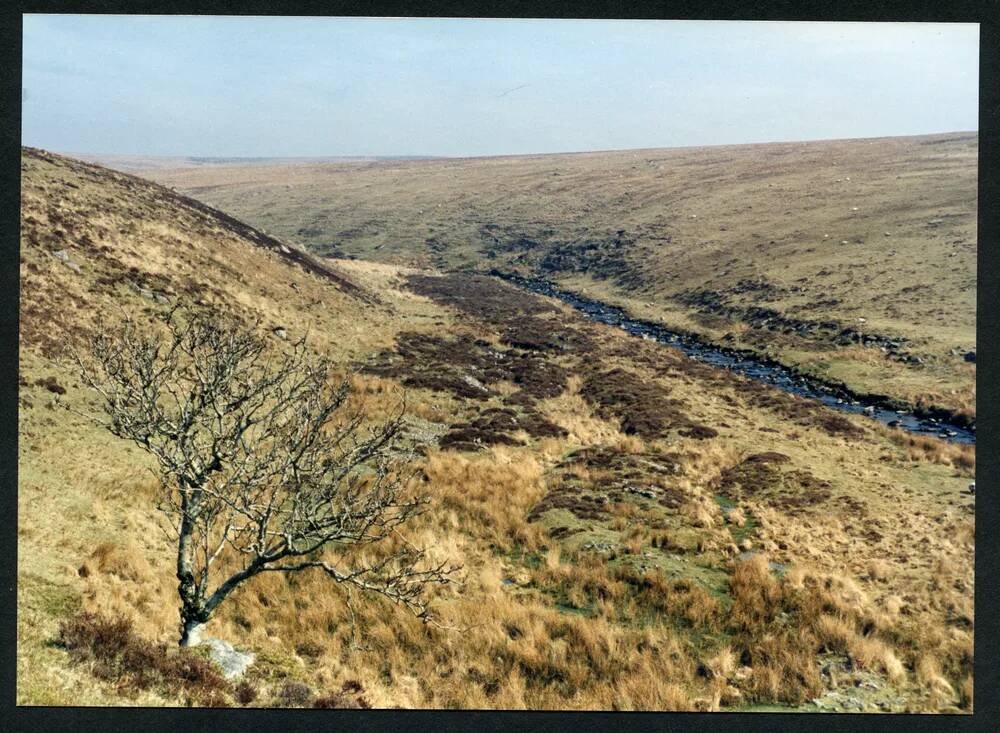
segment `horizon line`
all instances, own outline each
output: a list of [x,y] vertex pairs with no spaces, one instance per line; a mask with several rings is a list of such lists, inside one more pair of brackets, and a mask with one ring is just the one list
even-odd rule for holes
[[893,135],[882,135],[851,137],[791,139],[759,141],[714,143],[683,145],[647,146],[632,148],[599,148],[595,149],[516,153],[498,153],[459,155],[429,154],[421,153],[393,154],[335,154],[313,155],[203,155],[181,154],[131,153],[64,151],[21,143],[21,147],[33,147],[61,155],[78,159],[82,156],[101,158],[144,158],[168,160],[221,160],[244,161],[260,160],[315,161],[343,162],[397,159],[418,160],[459,160],[601,154],[610,153],[637,152],[649,150],[674,150],[722,147],[755,146],[806,143],[840,142],[925,137],[937,135],[978,135],[978,129],[949,130]]

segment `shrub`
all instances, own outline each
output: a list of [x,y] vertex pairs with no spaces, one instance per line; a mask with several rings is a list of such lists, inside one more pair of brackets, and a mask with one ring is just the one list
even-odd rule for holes
[[370,703],[360,694],[362,687],[360,683],[354,680],[349,680],[344,683],[340,691],[331,693],[317,698],[313,701],[312,707],[322,709],[367,709],[371,707]]
[[307,685],[298,681],[289,681],[282,687],[277,696],[277,702],[280,707],[302,707],[309,703],[313,698],[313,690]]
[[130,620],[124,617],[107,617],[100,614],[84,612],[74,616],[61,624],[58,639],[59,644],[65,648],[74,662],[91,662],[94,676],[114,683],[122,693],[158,688],[169,694],[183,693],[190,696],[197,704],[216,706],[228,704],[227,696],[232,687],[212,663],[187,649],[168,651],[166,645],[153,644],[135,634]]
[[246,680],[242,680],[235,688],[235,695],[238,702],[243,705],[248,705],[254,702],[258,696],[258,691],[255,685]]

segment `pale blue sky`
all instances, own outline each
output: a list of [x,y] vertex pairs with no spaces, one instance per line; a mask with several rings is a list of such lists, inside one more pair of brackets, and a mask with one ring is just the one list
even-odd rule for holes
[[211,156],[486,155],[898,135],[978,129],[978,26],[971,24],[874,24],[677,21],[373,19],[252,17],[31,15],[24,18],[22,143],[63,152]]

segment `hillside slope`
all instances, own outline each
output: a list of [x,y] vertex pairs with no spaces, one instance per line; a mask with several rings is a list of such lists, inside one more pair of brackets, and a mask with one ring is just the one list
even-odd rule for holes
[[[20,353],[17,702],[21,704],[257,705],[368,704],[380,707],[740,710],[747,709],[972,711],[974,500],[965,490],[975,469],[974,448],[901,434],[859,417],[849,417],[686,358],[678,351],[589,322],[556,302],[524,293],[492,278],[366,262],[313,260],[274,238],[154,184],[28,148],[22,154],[21,335]],[[222,606],[207,631],[257,655],[242,685],[220,684],[207,692],[188,677],[144,677],[133,658],[102,665],[60,642],[60,627],[82,611],[127,618],[147,662],[178,637],[174,549],[152,504],[157,486],[146,455],[63,408],[94,409],[67,361],[64,347],[81,345],[98,320],[129,311],[141,322],[176,305],[230,312],[268,332],[276,350],[301,333],[352,376],[352,402],[377,420],[407,394],[406,443],[419,451],[417,484],[431,499],[430,509],[406,530],[410,540],[465,566],[455,585],[443,588],[432,606],[438,622],[427,626],[386,601],[344,592],[319,575],[257,577]]]
[[434,267],[514,270],[555,280],[564,286],[628,308],[635,316],[667,323],[731,345],[748,348],[852,389],[940,407],[970,416],[975,414],[975,367],[965,356],[975,350],[977,169],[978,136],[973,132],[932,136],[555,155],[337,165],[158,170],[143,173],[320,253]]

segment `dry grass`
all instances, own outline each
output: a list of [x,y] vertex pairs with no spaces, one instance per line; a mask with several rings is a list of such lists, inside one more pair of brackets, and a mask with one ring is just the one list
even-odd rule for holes
[[[704,425],[728,424],[724,434],[703,440],[664,434],[642,440],[595,416],[580,395],[580,363],[564,353],[557,362],[573,372],[562,395],[538,401],[538,410],[568,430],[567,436],[470,453],[435,449],[434,436],[456,419],[473,419],[481,408],[447,393],[415,389],[407,397],[414,428],[429,443],[415,467],[432,507],[406,534],[410,540],[464,565],[458,584],[443,591],[432,606],[440,625],[423,625],[391,604],[335,588],[321,575],[261,576],[234,594],[207,631],[258,654],[247,680],[224,692],[230,704],[466,708],[726,710],[757,704],[802,705],[836,683],[816,670],[819,654],[840,654],[892,686],[913,710],[972,709],[974,525],[957,464],[975,453],[916,446],[912,457],[880,431],[852,444],[813,425],[790,426],[777,414],[693,371],[665,376],[654,359],[629,365],[640,378],[668,386],[682,409]],[[89,399],[49,343],[86,334],[96,312],[119,302],[138,310],[158,307],[118,284],[111,293],[97,281],[136,268],[174,279],[202,273],[209,293],[241,313],[298,328],[312,322],[315,344],[349,368],[353,360],[391,346],[400,332],[471,333],[498,344],[500,329],[467,319],[393,285],[400,272],[391,266],[343,261],[341,270],[385,299],[384,306],[361,305],[333,285],[174,208],[142,229],[129,227],[128,207],[156,212],[156,198],[54,163],[28,162],[25,213],[41,223],[28,229],[21,259],[29,277],[21,295],[29,322],[21,344],[18,702],[24,704],[181,704],[188,693],[159,676],[125,698],[118,688],[129,675],[93,675],[93,658],[75,664],[67,650],[53,645],[62,623],[81,612],[129,620],[132,635],[151,649],[175,643],[178,622],[172,548],[151,505],[156,489],[148,457],[53,405],[52,379],[63,389],[62,402],[83,410]],[[827,500],[793,514],[768,488],[723,514],[712,488],[724,471],[765,450],[787,455],[786,467],[829,483]],[[79,276],[47,254],[49,200],[61,202],[62,218],[112,249],[105,260],[73,247],[85,270]],[[531,522],[528,518],[559,477],[587,494],[620,492],[595,519],[550,512]],[[398,399],[398,380],[355,375],[351,403],[376,417],[390,411]],[[601,331],[588,358],[619,367],[636,342]],[[605,462],[563,461],[586,447]],[[211,265],[217,260],[237,263],[242,280]],[[126,209],[94,212],[113,193]],[[766,552],[740,559],[738,543]],[[498,407],[512,393],[508,388],[486,403]],[[613,545],[609,553],[586,548],[587,543]],[[63,180],[81,186],[63,195]],[[803,485],[784,479],[783,492]]]

